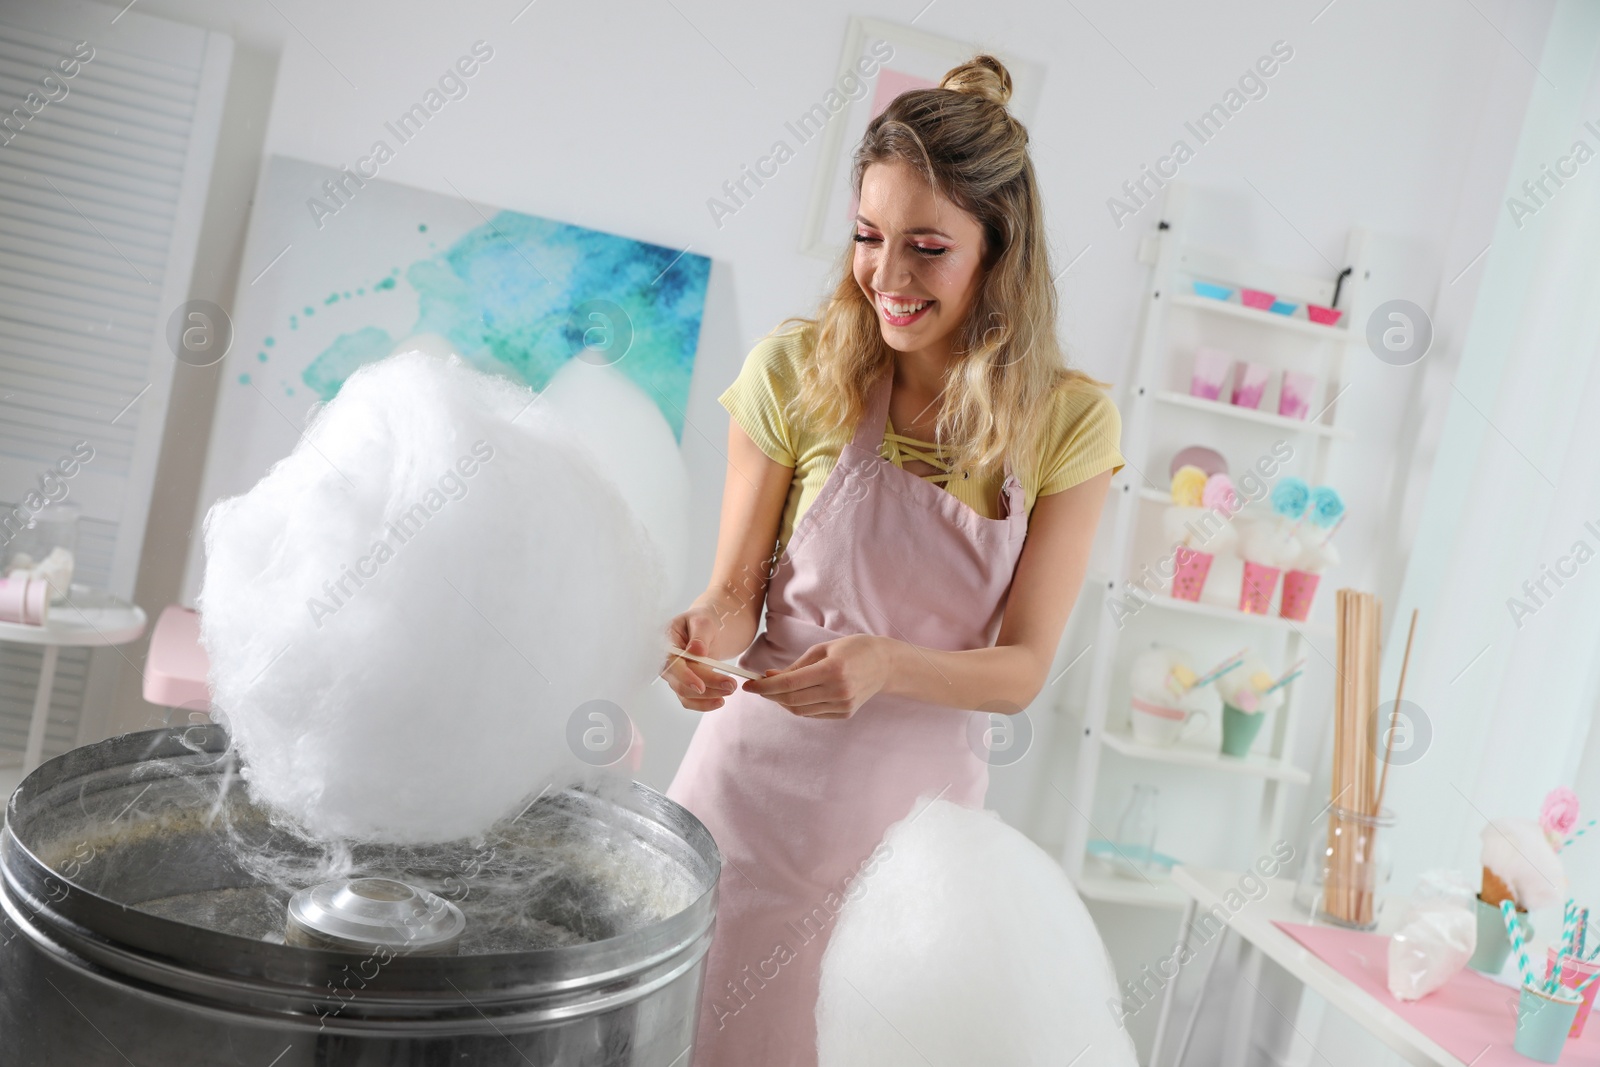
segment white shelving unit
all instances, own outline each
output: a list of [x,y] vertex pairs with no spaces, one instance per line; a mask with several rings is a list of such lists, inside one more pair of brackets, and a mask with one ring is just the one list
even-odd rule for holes
[[[1296,472],[1315,485],[1324,481],[1332,448],[1352,435],[1336,422],[1347,351],[1366,342],[1351,324],[1365,322],[1368,236],[1361,228],[1349,233],[1341,278],[1304,275],[1186,243],[1187,190],[1170,183],[1160,228],[1141,246],[1140,259],[1151,265],[1131,381],[1120,402],[1125,424],[1123,452],[1127,465],[1114,481],[1110,573],[1099,588],[1104,601],[1094,641],[1078,761],[1062,861],[1084,898],[1139,906],[1180,908],[1183,896],[1163,880],[1137,880],[1106,873],[1088,858],[1091,837],[1115,836],[1115,824],[1106,825],[1107,806],[1097,803],[1103,760],[1138,761],[1158,778],[1165,768],[1260,782],[1259,820],[1253,829],[1255,846],[1263,851],[1283,834],[1289,788],[1308,785],[1311,775],[1290,758],[1307,703],[1327,705],[1332,697],[1319,693],[1301,694],[1295,682],[1250,755],[1238,758],[1191,746],[1156,747],[1135,742],[1126,724],[1127,679],[1134,653],[1149,640],[1141,631],[1154,625],[1235,647],[1259,641],[1282,642],[1285,665],[1307,654],[1307,640],[1332,636],[1332,627],[1173,598],[1164,590],[1152,597],[1139,593],[1143,606],[1132,618],[1118,619],[1110,605],[1128,595],[1131,582],[1159,543],[1161,510],[1171,502],[1166,483],[1172,451],[1154,440],[1178,421],[1197,427],[1195,441],[1223,451],[1268,433],[1293,442]],[[1186,390],[1195,344],[1227,348],[1238,358],[1315,371],[1319,383],[1307,421],[1191,396]],[[1331,326],[1192,294],[1194,279],[1273,292],[1285,300],[1339,307],[1345,314]],[[1178,854],[1180,862],[1220,865],[1218,856]],[[1334,595],[1324,580],[1318,603]]]

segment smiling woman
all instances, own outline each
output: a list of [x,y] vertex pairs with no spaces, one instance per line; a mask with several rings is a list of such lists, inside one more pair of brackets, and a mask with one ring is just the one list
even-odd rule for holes
[[[860,212],[850,253],[817,320],[796,319],[758,343],[722,400],[732,416],[721,529],[711,585],[668,629],[675,648],[739,663],[759,675],[742,686],[676,658],[661,672],[685,707],[709,713],[699,726],[668,793],[707,824],[727,861],[695,1053],[708,1065],[814,1065],[820,961],[833,927],[824,908],[921,795],[981,809],[988,782],[988,757],[973,709],[1019,711],[1038,695],[1078,590],[1111,475],[1121,466],[1118,412],[1095,382],[1065,366],[1055,332],[1056,305],[1027,133],[1006,109],[1011,77],[994,57],[980,56],[946,74],[940,87],[904,92],[870,123],[856,153],[853,180]],[[1104,952],[1087,924],[1068,955],[1076,967]],[[894,938],[942,938],[941,931],[903,929]],[[770,964],[776,945],[788,946],[779,972]]]

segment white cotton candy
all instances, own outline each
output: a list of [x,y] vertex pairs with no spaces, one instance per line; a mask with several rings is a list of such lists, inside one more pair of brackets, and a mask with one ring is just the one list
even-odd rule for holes
[[1538,910],[1560,902],[1567,896],[1567,880],[1562,859],[1538,822],[1523,818],[1505,818],[1491,821],[1481,832],[1483,867],[1494,874],[1510,890],[1517,905],[1527,910]]
[[1302,552],[1301,542],[1290,532],[1292,528],[1277,518],[1263,519],[1252,520],[1239,536],[1239,555],[1249,562],[1264,566],[1282,569],[1293,565]]
[[[1264,691],[1277,681],[1263,660],[1252,656],[1246,658],[1242,665],[1222,675],[1216,680],[1215,687],[1223,701],[1241,710],[1253,713],[1269,713],[1277,710],[1282,704],[1286,690],[1281,688],[1268,692]],[[1244,694],[1255,694],[1251,698]]]
[[1220,555],[1234,552],[1239,537],[1232,520],[1214,508],[1171,505],[1162,511],[1163,534],[1168,542],[1213,555]]
[[1187,657],[1170,648],[1156,645],[1135,656],[1130,671],[1130,686],[1132,695],[1138,699],[1165,705],[1173,702],[1182,695],[1181,686],[1173,677],[1173,669],[1175,665],[1191,666]]
[[435,356],[411,351],[359,369],[318,413],[296,448],[245,495],[218,502],[205,521],[207,564],[199,603],[215,704],[245,764],[252,794],[317,836],[404,842],[442,841],[477,834],[546,784],[575,779],[581,767],[568,744],[569,717],[590,699],[624,700],[653,674],[658,656],[658,583],[642,531],[618,493],[529,389]]
[[817,1017],[819,1067],[1059,1067],[1071,1063],[1101,1067],[1136,1067],[1135,1049],[1113,1012],[1119,1003],[1110,961],[1089,914],[1059,864],[997,815],[936,799],[889,829],[884,840],[888,853],[863,879],[864,889],[843,907],[822,962]]
[[1319,574],[1340,564],[1341,557],[1337,546],[1329,542],[1316,543],[1309,541],[1303,545],[1300,554],[1293,565],[1296,569]]
[[657,404],[615,367],[573,359],[554,375],[542,394],[542,401],[569,423],[573,438],[587,448],[600,468],[623,493],[659,553],[664,577],[664,594],[675,603],[688,597],[681,587],[688,567],[689,479],[677,440]]

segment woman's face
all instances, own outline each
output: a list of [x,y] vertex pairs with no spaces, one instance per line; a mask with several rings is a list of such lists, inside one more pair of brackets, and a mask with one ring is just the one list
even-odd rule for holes
[[885,343],[897,351],[950,354],[950,340],[969,312],[982,280],[983,232],[981,224],[968,213],[932,189],[919,172],[902,161],[869,165],[864,173],[856,229],[853,273],[858,284],[875,309]]

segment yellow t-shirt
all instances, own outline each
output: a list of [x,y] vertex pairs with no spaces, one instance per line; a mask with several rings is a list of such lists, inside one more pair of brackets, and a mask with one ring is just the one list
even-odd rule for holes
[[[794,425],[785,414],[785,404],[798,392],[801,364],[810,357],[812,329],[800,328],[764,337],[749,353],[738,376],[718,400],[763,452],[775,461],[795,469],[780,527],[779,545],[785,545],[799,518],[819,493],[845,445],[853,435],[853,427]],[[1036,497],[1063,491],[1108,469],[1116,471],[1124,465],[1119,449],[1121,421],[1116,405],[1099,388],[1082,381],[1066,383],[1051,396],[1052,411],[1039,470],[1015,472],[1022,484],[1030,513]],[[984,477],[951,476],[943,487],[984,517],[1000,518],[1003,470]],[[880,453],[903,468],[906,455],[891,440],[880,445]],[[916,450],[936,453],[934,443],[919,442]]]

